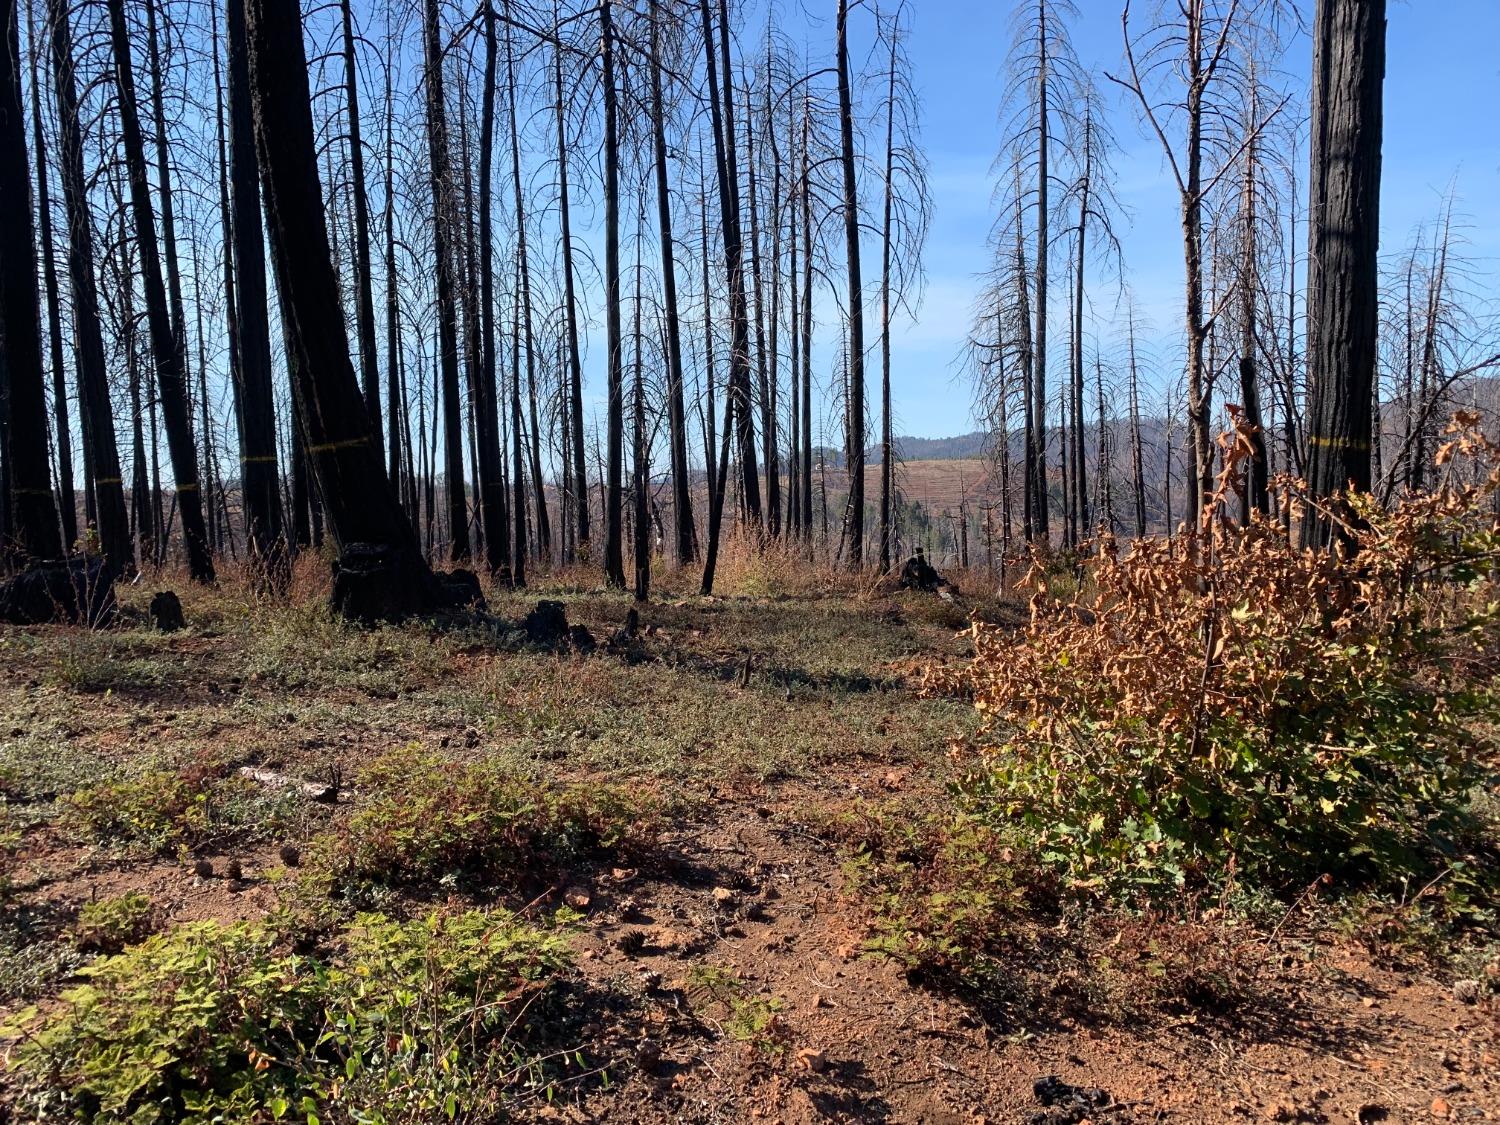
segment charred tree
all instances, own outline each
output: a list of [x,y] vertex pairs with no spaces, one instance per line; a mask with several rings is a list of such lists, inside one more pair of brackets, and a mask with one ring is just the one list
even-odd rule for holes
[[[1307,482],[1315,498],[1329,498],[1344,487],[1367,492],[1371,486],[1371,426],[1379,315],[1378,248],[1386,26],[1384,0],[1319,0],[1315,17],[1309,227],[1308,383],[1310,387]],[[1308,513],[1300,531],[1304,545],[1324,545],[1334,538],[1332,522]]]
[[847,32],[848,0],[839,0],[837,20],[837,60],[841,148],[840,154],[843,182],[842,209],[846,243],[848,306],[848,390],[846,439],[849,483],[848,520],[849,562],[855,569],[863,565],[865,484],[864,477],[865,447],[865,355],[863,291],[860,245],[860,225],[850,68]]
[[28,4],[28,28],[34,163],[37,170],[37,208],[43,283],[47,309],[47,327],[53,398],[54,438],[56,453],[58,499],[62,524],[62,546],[65,551],[74,549],[78,539],[72,439],[63,341],[60,294],[54,252],[50,183],[42,123],[42,99],[39,60],[42,50],[33,21],[33,8]]
[[40,315],[35,276],[36,244],[32,215],[25,131],[26,116],[22,97],[16,0],[0,0],[0,33],[4,33],[0,56],[0,213],[7,217],[0,225],[0,396],[8,401],[3,453],[10,504],[9,541],[0,548],[24,560],[50,560],[62,557],[63,546],[49,468],[45,390],[40,343]]
[[123,0],[108,0],[113,56],[117,85],[117,101],[127,170],[153,365],[174,477],[178,508],[191,577],[205,583],[214,581],[214,568],[203,510],[196,450],[192,432],[186,381],[185,344],[172,315],[164,280],[137,106],[131,48]]
[[350,357],[322,206],[298,0],[246,0],[250,76],[259,159],[275,274],[289,319],[295,409],[307,442],[307,453],[334,540],[341,550],[353,555],[355,544],[364,545],[355,583],[360,589],[340,600],[337,580],[334,595],[344,613],[361,617],[395,617],[429,608],[435,599],[433,576],[386,477]]
[[380,446],[380,409],[379,376],[376,353],[376,330],[372,286],[369,207],[367,194],[357,73],[357,62],[351,0],[341,0],[340,7],[344,70],[344,92],[350,154],[350,187],[353,198],[355,319],[360,357],[361,384],[367,410],[374,425],[373,440]]
[[439,351],[442,391],[442,423],[450,560],[466,560],[470,554],[463,462],[458,343],[459,318],[457,290],[459,267],[455,242],[456,210],[444,88],[439,0],[425,0],[423,12],[424,78],[430,189],[432,194],[433,233],[438,311]]
[[226,26],[229,123],[229,162],[233,267],[233,322],[236,326],[231,355],[232,371],[239,408],[240,463],[247,553],[274,590],[289,578],[287,546],[281,504],[267,282],[250,81],[244,0],[228,0]]
[[654,163],[667,351],[669,444],[673,493],[675,557],[679,566],[691,563],[696,557],[692,501],[687,454],[683,364],[666,136],[660,33],[659,25],[663,17],[661,0],[653,0],[650,23],[651,43],[651,108]]
[[605,498],[606,536],[604,566],[607,583],[613,587],[624,588],[622,484],[623,470],[623,347],[620,312],[621,290],[619,254],[619,176],[618,97],[614,51],[613,0],[602,0],[599,7],[604,123],[604,152],[605,292],[607,336],[607,440]]
[[68,269],[74,331],[73,336],[83,434],[87,490],[92,493],[101,553],[109,563],[122,571],[132,565],[133,555],[101,333],[92,228],[83,163],[83,136],[78,109],[74,48],[66,0],[47,0],[54,93],[58,110],[60,167],[69,238]]

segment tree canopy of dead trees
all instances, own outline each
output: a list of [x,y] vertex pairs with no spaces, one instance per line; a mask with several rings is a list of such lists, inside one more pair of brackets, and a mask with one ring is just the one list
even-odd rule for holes
[[[109,577],[179,561],[202,583],[227,561],[247,568],[269,596],[285,590],[295,554],[328,546],[345,611],[370,618],[418,613],[449,598],[438,564],[476,568],[518,587],[538,568],[600,566],[605,582],[649,598],[653,566],[698,567],[709,594],[727,542],[890,573],[917,542],[1002,561],[1029,544],[1082,550],[1100,533],[1140,536],[1187,526],[1215,482],[1216,432],[1231,411],[1257,436],[1240,506],[1269,517],[1267,481],[1279,471],[1304,475],[1316,493],[1421,488],[1436,431],[1498,357],[1451,198],[1404,249],[1378,247],[1385,18],[1380,0],[1201,0],[1123,5],[1119,64],[1094,72],[1073,49],[1080,13],[1068,0],[1018,0],[1007,53],[990,271],[964,352],[988,439],[989,480],[943,522],[903,496],[892,337],[919,312],[931,205],[909,37],[923,14],[911,0],[827,0],[795,42],[773,10],[719,0],[490,0],[300,6],[292,0],[0,0],[6,47],[0,54],[0,539],[11,571],[94,558]],[[1128,288],[1113,167],[1126,130],[1159,148],[1182,235],[1181,347],[1168,349]],[[1312,57],[1310,90],[1286,81],[1288,52]],[[1304,543],[1325,544],[1331,529],[1307,520]]]

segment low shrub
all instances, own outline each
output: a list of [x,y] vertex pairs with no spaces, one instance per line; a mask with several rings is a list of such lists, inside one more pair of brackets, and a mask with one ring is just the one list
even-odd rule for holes
[[239,1125],[272,1121],[422,1123],[444,1120],[494,1121],[510,1098],[546,1085],[553,1070],[542,1056],[548,1015],[539,997],[571,962],[564,936],[526,926],[508,914],[470,911],[401,923],[376,915],[360,917],[336,956],[308,957],[279,952],[269,932],[254,924],[191,923],[81,970],[88,983],[68,991],[44,1014],[26,1011],[6,1025],[18,1087],[17,1109],[21,1120],[120,1123],[216,1122]]
[[158,911],[151,899],[142,893],[134,891],[90,902],[83,906],[74,925],[74,941],[80,950],[114,954],[121,952],[127,946],[140,942],[155,928]]
[[542,874],[554,873],[587,856],[642,851],[655,837],[660,825],[660,804],[652,794],[610,785],[581,783],[563,784],[531,777],[494,758],[462,763],[414,745],[385,755],[364,772],[359,783],[366,802],[338,832],[322,838],[319,857],[337,878],[401,886],[450,879],[482,884],[518,886]]
[[290,791],[268,792],[238,775],[221,776],[219,769],[203,759],[179,769],[157,769],[79,790],[60,801],[58,824],[64,834],[85,843],[119,846],[139,854],[170,854],[178,851],[199,852],[250,839],[278,836],[297,820],[302,799]]
[[1014,847],[1004,832],[980,820],[960,814],[947,817],[888,815],[877,809],[855,811],[838,830],[850,850],[845,872],[850,891],[869,906],[871,935],[865,943],[867,950],[889,957],[929,980],[982,989],[1008,975],[1027,920],[1056,907],[1055,882],[1026,849]]
[[698,964],[689,972],[687,995],[696,1006],[712,1013],[728,1037],[752,1047],[763,1054],[777,1056],[784,1052],[790,1041],[789,1030],[781,1014],[787,1005],[779,996],[753,994],[745,981],[732,971],[709,964]]
[[170,662],[158,651],[159,639],[148,634],[124,637],[114,634],[80,628],[71,629],[65,634],[66,640],[46,673],[49,680],[60,687],[83,694],[118,692],[140,692],[163,686],[170,677]]
[[[1436,492],[1409,495],[1386,510],[1360,495],[1341,500],[1348,549],[1302,551],[1279,520],[1257,518],[1244,527],[1227,511],[1246,446],[1243,434],[1226,439],[1225,471],[1196,535],[1136,542],[1123,558],[1109,541],[1083,566],[1082,594],[1065,603],[1049,595],[1050,576],[1038,571],[1029,624],[1018,632],[974,624],[975,660],[961,672],[940,671],[932,686],[969,692],[988,724],[968,790],[973,815],[1021,830],[1078,893],[1112,892],[1139,900],[1237,878],[1251,885],[1291,892],[1327,872],[1344,884],[1413,889],[1444,870],[1459,884],[1481,870],[1468,806],[1484,768],[1478,724],[1495,719],[1497,701],[1475,669],[1498,642],[1500,527],[1490,500],[1500,486],[1500,449],[1458,423],[1439,463],[1467,453],[1487,460],[1478,484],[1466,484],[1452,471]],[[1314,518],[1310,500],[1283,481],[1282,502]]]

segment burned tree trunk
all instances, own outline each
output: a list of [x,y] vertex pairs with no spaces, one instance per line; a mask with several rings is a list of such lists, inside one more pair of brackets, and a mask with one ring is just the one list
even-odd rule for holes
[[266,272],[251,100],[248,51],[243,0],[228,0],[226,21],[232,226],[231,237],[235,278],[233,319],[237,327],[231,361],[239,405],[241,484],[245,516],[247,553],[274,589],[290,576],[280,493]]
[[480,256],[479,267],[480,359],[475,406],[479,468],[477,485],[485,532],[485,558],[491,574],[508,582],[511,565],[511,537],[507,519],[505,496],[506,484],[499,425],[495,346],[493,242],[491,217],[495,72],[497,56],[494,7],[487,3],[483,14],[485,51],[481,117],[478,233]]
[[15,0],[0,0],[0,137],[0,215],[7,216],[0,226],[0,395],[8,399],[8,414],[3,432],[6,482],[10,492],[10,542],[0,544],[0,550],[27,559],[59,559],[63,552],[56,506],[50,482],[45,392],[40,345],[40,317],[34,268],[36,253],[25,138],[25,115],[22,99]]
[[653,147],[667,345],[669,436],[675,531],[675,556],[679,566],[692,562],[696,554],[691,493],[688,471],[682,349],[664,115],[659,25],[662,15],[660,0],[654,0],[651,16],[651,78]]
[[73,549],[78,540],[72,442],[64,354],[59,286],[53,251],[51,200],[42,122],[42,98],[39,65],[41,49],[32,17],[32,8],[28,5],[28,23],[34,163],[37,170],[37,205],[44,291],[46,300],[55,428],[58,498],[62,524],[62,546],[65,551]]
[[458,307],[456,291],[457,262],[453,242],[455,211],[451,193],[453,186],[443,79],[438,0],[425,0],[423,30],[429,176],[431,186],[441,372],[445,483],[450,537],[449,557],[457,562],[470,556],[464,479],[458,353]]
[[605,502],[606,537],[604,565],[608,585],[624,588],[622,483],[623,467],[623,350],[620,310],[621,291],[619,256],[619,173],[618,112],[614,54],[612,0],[602,0],[599,6],[604,114],[604,152],[605,290],[607,337],[607,454]]
[[[1315,498],[1326,498],[1347,487],[1367,492],[1371,485],[1371,419],[1375,380],[1378,324],[1378,249],[1385,40],[1385,0],[1319,0],[1315,20],[1309,233],[1308,383],[1310,389],[1307,482]],[[1333,535],[1331,521],[1308,514],[1301,530],[1304,545],[1325,545]]]
[[379,379],[376,357],[376,331],[371,278],[370,226],[358,92],[355,41],[350,0],[340,0],[344,63],[345,96],[349,136],[351,185],[354,215],[354,282],[356,330],[359,344],[362,391],[373,427],[372,438],[378,450],[381,441]]
[[564,285],[564,312],[566,323],[568,385],[567,406],[571,444],[565,455],[571,456],[576,528],[576,553],[588,553],[590,537],[590,505],[587,483],[582,400],[582,377],[571,227],[567,148],[561,46],[554,48],[554,86],[559,186],[559,216]]
[[156,384],[166,430],[189,569],[194,580],[206,583],[214,581],[214,566],[203,512],[196,451],[192,432],[185,378],[184,342],[170,311],[163,273],[139,120],[131,54],[131,41],[125,18],[124,0],[109,0],[108,4],[122,138],[126,162]]
[[507,23],[506,52],[508,111],[513,178],[519,285],[518,291],[521,304],[523,334],[513,340],[513,347],[525,347],[531,441],[529,446],[535,545],[540,560],[550,559],[551,535],[540,454],[541,438],[536,399],[536,361],[531,294],[531,275],[526,232],[527,219],[523,187],[523,174],[519,137],[520,127],[515,94],[516,84],[512,27]]
[[859,210],[853,136],[853,115],[847,31],[847,0],[839,0],[837,23],[837,58],[843,189],[842,206],[846,241],[849,331],[847,357],[849,367],[847,417],[847,448],[849,485],[848,516],[849,561],[852,567],[859,568],[863,563],[864,527],[865,361],[863,287],[861,271]]
[[335,605],[347,615],[365,619],[397,617],[431,607],[436,599],[434,579],[386,477],[350,357],[322,207],[298,0],[246,0],[250,76],[258,150],[275,274],[289,318],[288,335],[293,347],[293,401],[307,441],[307,453],[335,542],[345,554],[335,585]]
[[83,164],[83,140],[76,93],[74,50],[66,0],[48,0],[48,15],[51,27],[50,41],[59,126],[59,156],[69,237],[68,266],[85,460],[97,520],[100,550],[109,565],[122,570],[132,565],[133,556],[100,326],[92,231]]

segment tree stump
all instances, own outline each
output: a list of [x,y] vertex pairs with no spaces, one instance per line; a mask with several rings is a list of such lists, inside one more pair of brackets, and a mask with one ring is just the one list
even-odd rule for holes
[[149,605],[148,613],[154,628],[161,632],[168,633],[178,631],[185,627],[185,618],[179,597],[172,591],[161,591],[154,594]]

